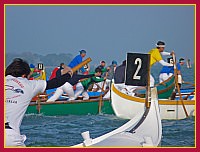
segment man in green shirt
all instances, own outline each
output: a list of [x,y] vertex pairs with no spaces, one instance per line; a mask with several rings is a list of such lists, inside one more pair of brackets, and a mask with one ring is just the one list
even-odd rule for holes
[[81,93],[83,97],[83,100],[87,100],[89,99],[89,95],[88,95],[87,91],[90,85],[96,83],[104,81],[106,78],[107,77],[101,78],[100,77],[102,73],[102,70],[100,68],[96,68],[95,71],[95,72],[97,76],[94,76],[90,78],[84,80],[80,82],[76,85],[75,98],[76,99]]
[[110,70],[105,67],[106,66],[106,62],[102,60],[100,63],[100,65],[96,68],[100,68],[102,72],[102,74],[105,72],[107,72],[107,70]]

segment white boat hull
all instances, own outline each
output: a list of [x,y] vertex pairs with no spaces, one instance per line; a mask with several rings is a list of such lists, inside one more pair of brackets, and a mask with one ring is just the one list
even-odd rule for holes
[[154,90],[156,93],[152,93],[151,103],[150,108],[147,108],[144,113],[144,111],[140,111],[137,115],[125,124],[122,126],[106,134],[101,136],[94,139],[91,139],[88,131],[83,133],[82,134],[82,135],[84,139],[83,143],[73,146],[71,147],[85,147],[89,146],[96,147],[154,147],[159,146],[161,140],[162,132],[162,127],[159,110],[157,96],[156,88]]
[[[112,85],[111,94],[112,101],[111,104],[113,109],[117,117],[125,119],[130,119],[134,117],[138,112],[139,111],[144,111],[144,105],[145,99],[143,98],[136,97],[132,97],[121,92],[115,88],[114,84]],[[182,119],[186,118],[186,115],[183,108],[181,101],[171,100],[167,100],[161,99],[163,100],[159,100],[159,107],[160,111],[161,119]],[[184,104],[186,108],[186,110],[189,116],[193,116],[195,115],[194,110],[195,112],[195,101],[193,100],[184,100]]]

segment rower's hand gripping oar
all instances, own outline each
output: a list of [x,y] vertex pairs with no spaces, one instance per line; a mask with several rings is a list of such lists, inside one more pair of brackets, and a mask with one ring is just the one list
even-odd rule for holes
[[72,69],[73,72],[77,71],[79,69],[88,63],[92,61],[91,58],[87,58],[87,59],[81,62],[81,63],[74,67]]
[[178,84],[178,77],[177,73],[176,60],[174,52],[172,55],[174,63],[174,70],[175,80],[175,84],[179,94],[182,105],[185,113],[186,117],[188,117],[188,114],[183,101],[182,96],[180,92],[180,88]]
[[74,72],[78,70],[85,65],[91,61],[91,58],[87,58],[87,59],[83,61],[79,64],[72,68],[71,68],[67,66],[66,65],[62,71],[61,70],[61,75],[66,74],[64,73],[68,73],[72,76]]

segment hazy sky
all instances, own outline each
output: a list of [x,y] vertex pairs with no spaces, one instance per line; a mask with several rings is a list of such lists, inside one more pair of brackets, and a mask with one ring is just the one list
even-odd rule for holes
[[174,50],[178,58],[182,57],[194,60],[195,47],[194,46],[195,38],[194,40],[195,13],[194,6],[137,6],[132,5],[127,6],[6,6],[6,52],[24,52],[29,51],[43,55],[51,53],[72,53],[74,56],[78,54],[80,49],[86,49],[87,53],[87,57],[92,57],[93,63],[97,63],[101,60],[106,60],[109,65],[113,59],[120,63],[126,58],[126,52],[136,52],[147,53],[150,49],[154,48],[157,41],[162,39],[166,44],[166,51]]

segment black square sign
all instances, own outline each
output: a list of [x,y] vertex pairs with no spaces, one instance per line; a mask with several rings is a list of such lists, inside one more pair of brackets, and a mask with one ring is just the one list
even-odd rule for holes
[[147,86],[148,78],[148,72],[150,69],[150,54],[131,53],[127,53],[127,57],[126,72],[125,84],[127,85],[138,86]]
[[39,70],[43,70],[44,69],[44,65],[42,63],[38,63],[38,68]]

